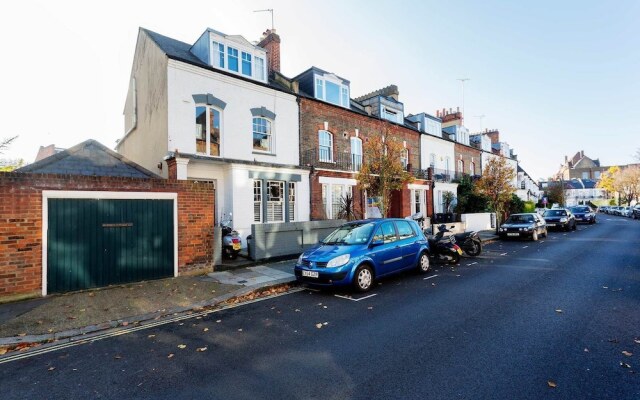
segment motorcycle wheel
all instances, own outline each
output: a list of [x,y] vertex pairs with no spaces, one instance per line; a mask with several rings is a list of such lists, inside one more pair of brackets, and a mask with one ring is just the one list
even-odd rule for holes
[[452,259],[448,262],[451,264],[458,264],[460,261],[460,256],[457,252],[452,255]]
[[471,244],[469,245],[464,249],[466,254],[472,257],[475,257],[481,254],[482,248],[481,242],[471,241]]

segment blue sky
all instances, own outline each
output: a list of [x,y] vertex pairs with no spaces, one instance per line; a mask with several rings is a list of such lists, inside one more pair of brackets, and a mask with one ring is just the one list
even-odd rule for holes
[[435,115],[435,109],[463,107],[459,78],[471,78],[465,85],[465,123],[473,132],[485,128],[499,128],[502,140],[514,148],[524,169],[535,179],[552,175],[566,156],[581,150],[606,165],[631,163],[640,143],[636,116],[640,108],[640,2],[550,1],[529,2],[471,1],[253,1],[233,2],[203,1],[144,1],[95,4],[91,2],[38,0],[7,6],[0,17],[0,45],[5,53],[3,71],[0,75],[1,137],[21,135],[4,157],[33,160],[40,144],[69,147],[91,137],[111,147],[123,133],[122,114],[135,43],[139,25],[185,42],[194,42],[206,27],[256,40],[271,21],[267,13],[253,13],[256,9],[275,8],[275,26],[281,37],[282,73],[293,77],[313,64],[350,80],[352,98],[390,84],[397,84],[407,113],[428,112]]

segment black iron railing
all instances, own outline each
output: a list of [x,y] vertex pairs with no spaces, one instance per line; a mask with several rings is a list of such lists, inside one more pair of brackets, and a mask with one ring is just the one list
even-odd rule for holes
[[321,168],[337,170],[358,172],[362,165],[362,156],[357,154],[332,152],[325,148],[320,149],[311,149],[303,152],[301,159],[301,164],[305,166],[311,166]]

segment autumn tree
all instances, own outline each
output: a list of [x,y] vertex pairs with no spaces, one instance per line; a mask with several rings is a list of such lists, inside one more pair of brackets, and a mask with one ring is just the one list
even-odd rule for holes
[[386,135],[382,136],[370,136],[364,145],[363,153],[363,162],[357,177],[358,185],[363,189],[367,191],[367,196],[380,198],[381,213],[383,217],[388,217],[392,191],[398,190],[402,189],[403,185],[412,181],[413,179],[412,175],[406,171],[401,162],[401,155],[405,150],[401,142]]
[[615,185],[615,178],[620,171],[620,168],[617,166],[611,166],[607,171],[602,174],[600,179],[597,185],[598,188],[602,188],[606,191],[608,195],[617,192]]
[[552,204],[556,203],[565,206],[565,192],[564,181],[554,181],[548,183],[547,191],[546,192],[548,204]]
[[515,174],[514,168],[508,165],[506,159],[502,157],[492,157],[487,163],[486,167],[483,170],[481,178],[476,182],[476,190],[488,198],[490,208],[496,212],[497,223],[496,226],[496,232],[498,232],[502,217],[502,215],[506,210],[507,204],[511,201],[515,188],[512,184]]
[[637,199],[640,193],[640,167],[634,166],[630,166],[618,172],[614,177],[613,182],[613,186],[618,193],[622,196],[623,200],[628,206],[635,199]]

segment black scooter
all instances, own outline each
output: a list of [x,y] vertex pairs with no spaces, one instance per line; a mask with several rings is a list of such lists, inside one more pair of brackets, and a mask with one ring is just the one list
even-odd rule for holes
[[[438,231],[433,237],[431,234],[430,229],[425,229],[424,233],[429,243],[430,255],[433,259],[446,261],[452,264],[458,264],[462,254],[462,249],[456,244],[456,240],[454,236],[450,236],[444,237],[444,233],[448,231],[445,225],[441,225],[438,227]],[[417,213],[411,216],[421,226],[424,219],[421,213]]]
[[454,235],[456,241],[466,254],[470,256],[475,257],[481,254],[482,248],[481,241],[479,237],[478,232],[474,231],[466,232]]

